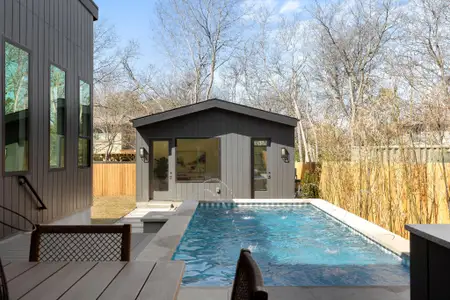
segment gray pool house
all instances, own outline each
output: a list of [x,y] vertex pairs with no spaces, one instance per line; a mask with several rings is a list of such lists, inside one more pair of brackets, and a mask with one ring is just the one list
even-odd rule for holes
[[294,193],[294,133],[297,120],[291,117],[217,99],[211,99],[206,101],[131,120],[137,132],[136,143],[137,154],[136,165],[136,199],[138,203],[153,200],[181,200],[194,199],[198,200],[241,199],[275,199],[292,198]]

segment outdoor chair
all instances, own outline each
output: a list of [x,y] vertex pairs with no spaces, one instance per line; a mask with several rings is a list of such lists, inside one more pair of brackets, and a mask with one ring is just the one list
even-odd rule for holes
[[262,274],[258,266],[252,257],[250,251],[246,249],[242,249],[237,263],[237,267],[234,281],[232,289],[231,300],[268,300],[268,293],[264,288],[264,284]]
[[131,224],[123,225],[41,225],[36,225],[36,230],[32,232],[29,260],[34,261],[130,261],[131,243]]
[[3,267],[3,265],[1,259],[0,260],[0,300],[8,300],[9,298],[8,290],[7,286],[7,282]]

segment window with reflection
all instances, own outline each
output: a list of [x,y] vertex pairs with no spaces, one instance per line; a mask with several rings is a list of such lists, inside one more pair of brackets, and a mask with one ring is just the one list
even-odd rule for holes
[[152,142],[153,161],[152,164],[153,171],[152,182],[154,191],[168,191],[169,189],[168,175],[169,169],[169,141],[162,140],[160,141],[156,140]]
[[29,98],[29,55],[26,51],[5,41],[4,72],[4,140],[4,148],[5,157],[4,166],[5,172],[18,172],[28,170],[28,150],[29,130],[28,126],[29,118],[29,112],[28,108]]
[[177,181],[188,182],[192,181],[195,182],[202,182],[211,179],[220,179],[220,142],[218,138],[210,138],[206,139],[176,139],[176,175]]
[[90,142],[89,144],[89,139],[83,138],[79,138],[78,143],[78,166],[81,167],[88,167],[90,163],[89,157],[90,149],[89,151]]
[[50,69],[50,122],[49,126],[50,134],[50,155],[49,160],[50,168],[64,168],[65,158],[64,154],[65,152],[65,130],[66,114],[65,110],[66,104],[66,91],[65,86],[66,76],[64,71],[51,64]]
[[80,80],[79,101],[80,101],[79,112],[79,132],[78,155],[78,167],[88,167],[90,164],[90,153],[91,131],[91,104],[90,85],[82,80]]
[[267,154],[268,140],[254,140],[253,143],[253,187],[254,191],[267,191],[267,181],[268,177],[267,170]]

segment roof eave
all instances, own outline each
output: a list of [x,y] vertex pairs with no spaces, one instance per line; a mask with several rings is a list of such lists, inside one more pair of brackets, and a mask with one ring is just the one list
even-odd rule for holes
[[217,108],[261,119],[294,127],[297,125],[298,120],[295,118],[261,110],[238,104],[224,101],[225,100],[213,99],[191,105],[190,105],[152,115],[142,117],[131,120],[132,124],[136,128],[171,119],[194,113],[214,108]]
[[99,9],[98,7],[93,0],[79,0],[83,5],[91,14],[93,17],[94,21],[97,21],[98,19]]

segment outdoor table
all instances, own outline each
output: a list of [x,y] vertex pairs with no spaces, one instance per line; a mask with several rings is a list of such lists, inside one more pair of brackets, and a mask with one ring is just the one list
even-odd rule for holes
[[418,224],[416,225],[406,225],[405,227],[410,233],[410,273],[411,278],[410,282],[411,300],[448,300],[450,296],[448,287],[449,283],[448,281],[449,277],[448,273],[450,269],[450,224]]
[[48,300],[55,299],[122,299],[171,300],[176,299],[184,271],[184,261],[160,261],[156,262],[144,261],[118,262],[41,262],[41,263],[18,261],[16,262],[3,262],[4,269],[8,284],[10,299],[44,299]]

